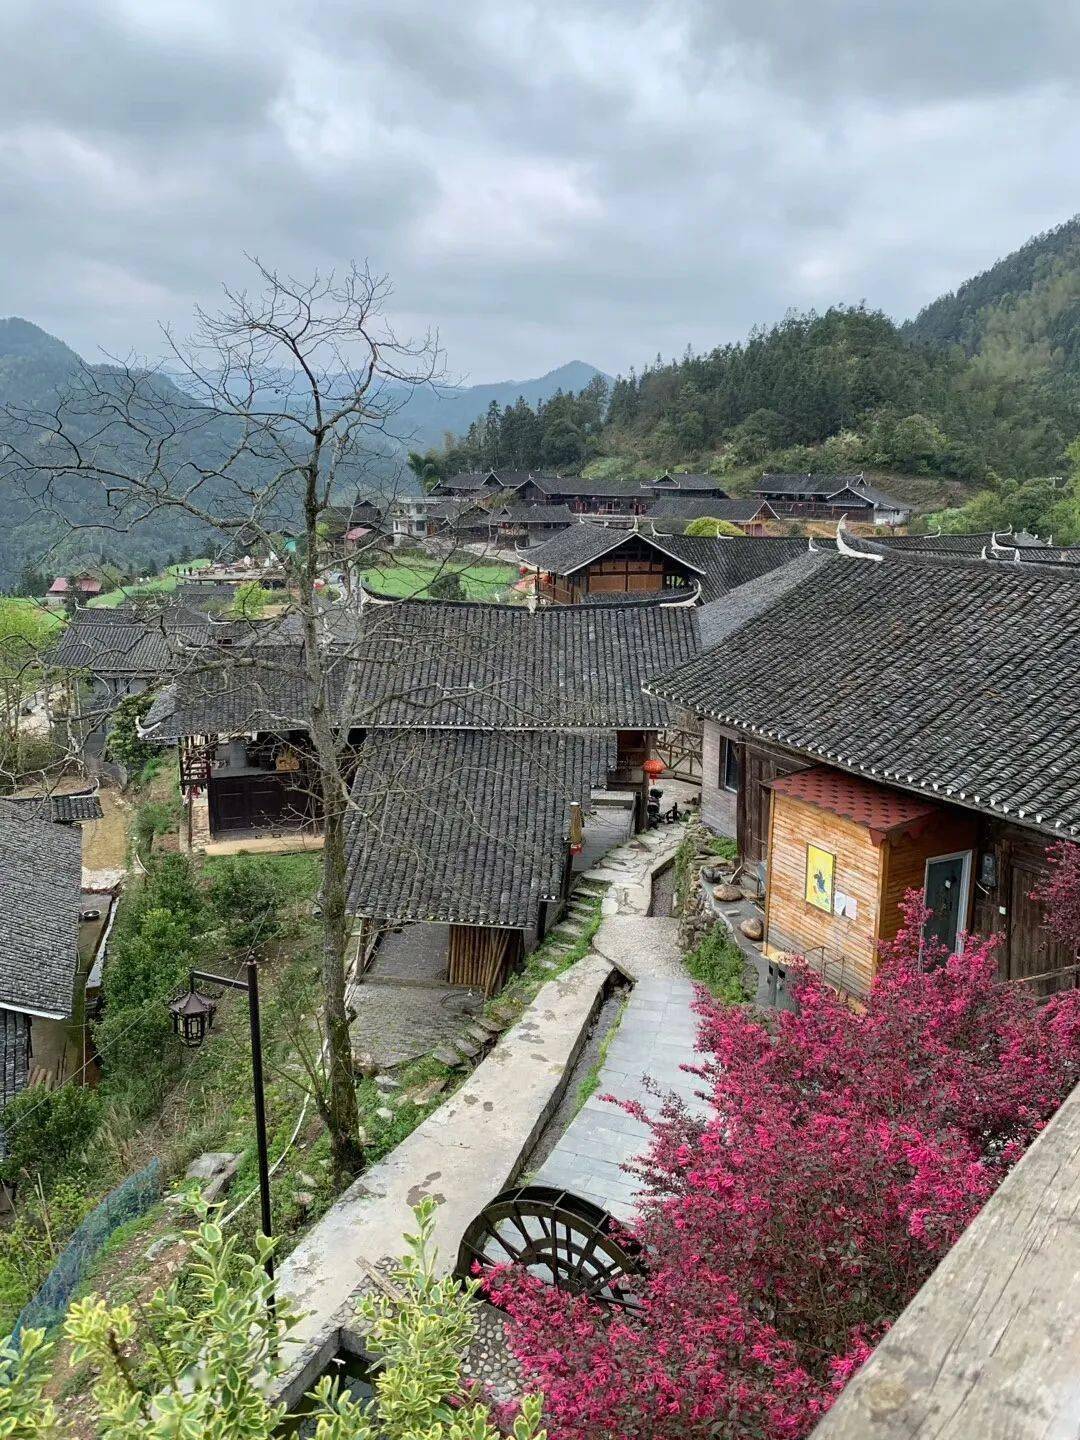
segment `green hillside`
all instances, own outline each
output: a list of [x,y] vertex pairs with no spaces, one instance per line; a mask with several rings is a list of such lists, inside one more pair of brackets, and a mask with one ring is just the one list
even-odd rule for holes
[[909,338],[942,347],[957,346],[997,376],[1020,378],[1040,374],[1062,378],[1075,376],[1080,369],[1080,215],[1024,244],[1020,249],[925,308],[903,331]]
[[967,523],[966,501],[979,497],[978,516],[1007,524],[1014,515],[1057,523],[1059,534],[1073,534],[1071,493],[1062,520],[1062,487],[1030,482],[1072,472],[1069,448],[1080,434],[1080,223],[1078,217],[1034,240],[902,325],[864,305],[796,315],[704,354],[654,362],[613,382],[604,418],[597,422],[595,387],[529,407],[496,407],[429,462],[439,471],[482,467],[588,469],[588,473],[639,475],[678,465],[725,475],[733,493],[750,487],[764,470],[840,473],[862,470],[926,513],[950,507],[949,523]]

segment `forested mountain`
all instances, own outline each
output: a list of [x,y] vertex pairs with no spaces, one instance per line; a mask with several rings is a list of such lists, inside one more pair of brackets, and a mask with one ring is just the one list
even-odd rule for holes
[[613,382],[604,420],[597,423],[594,386],[577,396],[557,396],[539,407],[493,409],[433,463],[453,471],[500,464],[517,468],[570,467],[607,455],[655,467],[690,462],[735,476],[748,467],[796,471],[887,470],[981,484],[998,475],[1028,476],[1062,471],[1065,445],[1080,431],[1080,415],[1072,388],[1041,374],[1004,381],[958,351],[911,340],[880,312],[837,307],[822,314],[797,315],[705,355],[654,364]]
[[[82,364],[77,354],[59,340],[21,318],[0,319],[0,590],[12,587],[23,572],[43,570],[54,573],[75,565],[109,561],[127,574],[154,571],[186,550],[196,554],[223,541],[177,509],[162,511],[135,525],[120,523],[102,486],[89,481],[70,479],[52,486],[3,460],[5,441],[23,453],[44,442],[12,418],[11,411],[49,412],[77,380]],[[537,380],[455,389],[439,394],[423,390],[404,396],[393,426],[405,441],[418,433],[429,443],[454,425],[466,426],[490,404],[522,395],[540,403],[562,384],[585,386],[600,372],[579,361]],[[176,422],[170,457],[173,462],[195,461],[209,468],[229,453],[237,436],[236,423],[225,417],[212,417],[168,375],[159,373],[146,380],[162,415]],[[412,489],[413,481],[392,441],[377,441],[385,455],[375,454],[353,488]],[[131,445],[131,436],[117,424],[103,437],[106,445]],[[97,382],[106,385],[117,372],[108,365],[89,367]],[[76,438],[82,439],[97,427],[93,416],[75,421]],[[201,500],[214,499],[212,487],[201,492]],[[142,457],[132,454],[132,464],[138,468]]]
[[[66,478],[50,483],[43,473],[28,471],[22,463],[13,463],[4,443],[12,445],[20,456],[47,455],[48,444],[41,430],[19,418],[27,414],[48,414],[76,381],[82,365],[78,356],[59,340],[23,319],[0,319],[0,589],[10,588],[22,573],[42,569],[54,573],[74,564],[113,563],[124,573],[153,571],[186,549],[197,551],[207,538],[195,521],[177,510],[163,510],[134,526],[120,513],[102,485],[83,478]],[[229,452],[230,432],[225,420],[193,421],[193,402],[160,374],[149,381],[150,392],[178,432],[171,453],[209,465]],[[88,413],[70,420],[69,433],[82,444],[92,434],[122,454],[126,447],[133,467],[140,464],[131,435],[118,424],[102,428],[102,414]],[[111,366],[93,366],[92,373],[104,388],[113,383],[119,372]]]
[[940,346],[960,346],[968,356],[978,357],[986,367],[999,374],[1023,376],[1045,371],[1080,372],[1080,215],[1026,243],[1023,247],[925,308],[903,331],[908,337]]
[[525,414],[520,405],[489,412],[442,455],[430,457],[436,468],[463,469],[486,465],[571,466],[607,457],[627,468],[689,464],[731,476],[734,489],[763,469],[840,472],[858,469],[940,479],[940,496],[1065,472],[1067,447],[1080,433],[1080,222],[1079,218],[1053,230],[925,309],[915,321],[899,326],[882,313],[861,306],[793,316],[707,354],[655,362],[614,382],[603,421],[596,424],[592,394],[559,396]]

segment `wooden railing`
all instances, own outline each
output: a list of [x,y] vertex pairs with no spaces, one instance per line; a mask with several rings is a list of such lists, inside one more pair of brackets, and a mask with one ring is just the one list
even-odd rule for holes
[[1080,1434],[1080,1089],[1079,1085],[951,1250],[814,1431],[811,1440],[1075,1440]]

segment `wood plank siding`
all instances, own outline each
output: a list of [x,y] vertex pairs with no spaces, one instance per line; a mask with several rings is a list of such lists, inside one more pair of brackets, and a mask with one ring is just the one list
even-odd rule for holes
[[[881,909],[881,894],[884,846],[875,846],[867,830],[849,820],[778,794],[773,799],[770,829],[765,931],[769,952],[792,952],[825,962],[827,978],[851,994],[863,997],[868,993],[876,961]],[[853,898],[856,908],[855,918],[827,913],[805,900],[808,843],[835,856],[835,889]]]
[[489,997],[500,990],[511,972],[520,965],[523,949],[523,939],[521,930],[503,928],[460,925],[451,925],[449,929],[448,958],[448,980],[450,984],[479,988]]

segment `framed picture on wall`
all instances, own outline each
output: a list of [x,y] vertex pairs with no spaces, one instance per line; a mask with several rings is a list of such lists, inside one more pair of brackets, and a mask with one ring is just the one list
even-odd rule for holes
[[827,913],[832,914],[834,907],[835,855],[813,844],[807,844],[805,889],[805,898],[808,903]]

